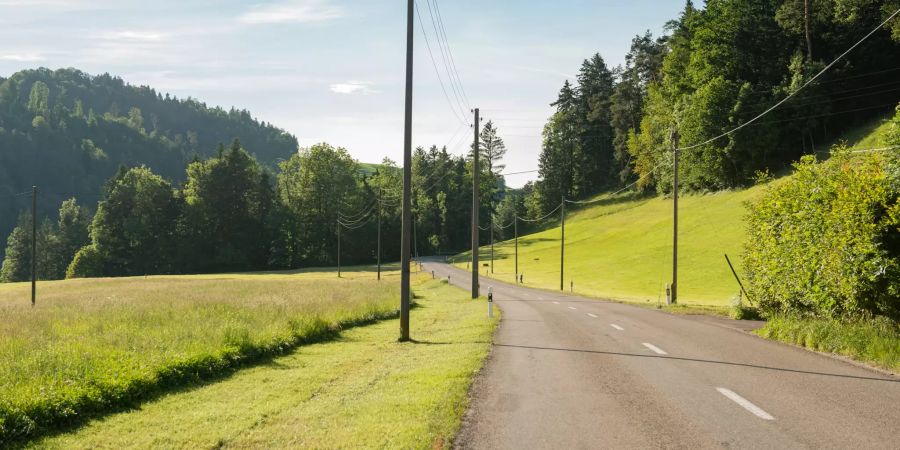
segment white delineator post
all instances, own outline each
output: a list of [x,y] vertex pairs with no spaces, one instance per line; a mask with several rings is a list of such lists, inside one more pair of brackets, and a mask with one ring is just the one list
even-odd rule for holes
[[493,317],[493,300],[492,287],[488,287],[488,317],[491,318]]

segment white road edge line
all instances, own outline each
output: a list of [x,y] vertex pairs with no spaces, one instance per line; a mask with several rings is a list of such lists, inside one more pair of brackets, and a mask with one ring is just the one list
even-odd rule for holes
[[667,355],[667,352],[666,352],[652,344],[648,343],[642,343],[642,346],[643,345],[652,351],[658,354],[663,355]]
[[598,318],[598,316],[591,313],[587,313],[587,315],[593,318]]
[[766,420],[775,420],[775,417],[774,417],[751,402],[734,392],[726,388],[719,387],[715,389],[720,393],[755,415],[760,418]]
[[571,306],[567,307],[572,310],[576,310],[577,308]]
[[610,324],[611,327],[615,328],[615,329],[620,331],[624,331],[624,328],[615,324]]

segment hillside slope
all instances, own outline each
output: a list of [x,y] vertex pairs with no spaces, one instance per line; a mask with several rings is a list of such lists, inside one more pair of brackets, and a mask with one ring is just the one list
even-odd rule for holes
[[[569,291],[572,282],[576,293],[596,297],[647,303],[666,302],[665,286],[672,278],[672,230],[673,208],[671,198],[624,196],[577,208],[568,205],[566,225],[564,290]],[[764,185],[743,190],[681,196],[679,204],[679,302],[685,304],[727,306],[740,290],[723,255],[728,254],[739,274],[746,231],[744,220],[746,212],[745,203],[755,201],[764,191]],[[558,290],[560,286],[560,229],[557,222],[552,228],[519,238],[519,269],[527,286]],[[494,274],[490,274],[490,246],[483,247],[480,252],[481,273],[504,281],[513,282],[515,270],[515,241],[494,242]],[[883,144],[888,127],[883,117],[846,134],[845,142],[853,148],[867,148]],[[462,254],[452,260],[457,266],[466,267],[470,255]]]
[[186,162],[195,157],[213,156],[219,143],[227,144],[236,138],[265,165],[272,167],[280,160],[288,158],[297,148],[297,138],[272,125],[255,119],[247,110],[212,108],[194,99],[178,99],[157,92],[150,87],[129,85],[119,78],[108,75],[92,76],[74,69],[37,69],[18,72],[0,81],[0,238],[4,243],[20,212],[30,209],[29,195],[14,197],[36,185],[40,192],[38,206],[41,217],[54,217],[62,201],[75,195],[82,204],[91,205],[97,201],[104,183],[122,166],[147,165],[156,173],[176,182],[184,180]]

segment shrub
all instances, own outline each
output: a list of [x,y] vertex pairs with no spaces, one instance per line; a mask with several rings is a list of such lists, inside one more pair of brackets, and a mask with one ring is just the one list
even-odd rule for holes
[[814,157],[804,157],[796,166],[796,174],[785,182],[773,184],[758,202],[749,206],[748,237],[745,246],[744,262],[750,293],[766,314],[781,313],[829,318],[883,315],[897,320],[900,316],[900,188],[900,168],[896,154],[877,152],[856,155],[839,148],[827,162],[817,162]]
[[67,269],[66,274],[66,279],[79,278],[89,278],[102,276],[103,272],[103,263],[102,258],[94,245],[87,245],[78,251]]

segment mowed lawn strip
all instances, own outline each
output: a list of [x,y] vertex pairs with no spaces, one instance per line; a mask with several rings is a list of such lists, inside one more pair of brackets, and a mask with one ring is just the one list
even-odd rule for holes
[[373,273],[350,270],[343,279],[323,272],[150,277],[76,280],[40,283],[37,306],[30,307],[28,283],[4,285],[0,289],[0,444],[39,434],[64,424],[80,423],[88,416],[131,404],[171,387],[215,377],[262,357],[281,354],[299,344],[333,337],[341,328],[395,316],[399,294],[396,272],[382,283],[375,282]]
[[146,403],[136,410],[101,418],[77,431],[32,443],[34,448],[277,448],[294,447],[317,448],[448,448],[459,427],[467,402],[467,390],[489,351],[492,333],[499,318],[487,319],[484,300],[471,301],[464,291],[431,280],[414,287],[418,306],[411,312],[411,333],[416,342],[397,343],[399,321],[391,320],[343,331],[337,340],[300,347],[290,354],[236,373],[227,379]]

